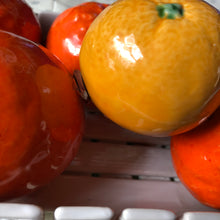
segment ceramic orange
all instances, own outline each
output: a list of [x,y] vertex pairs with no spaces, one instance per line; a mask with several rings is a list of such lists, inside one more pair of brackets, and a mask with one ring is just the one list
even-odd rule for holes
[[174,136],[171,139],[171,150],[173,162],[177,174],[182,182],[192,194],[196,198],[202,203],[209,206],[220,209],[220,146],[220,109],[218,109],[213,115],[198,127],[186,133]]
[[11,33],[0,31],[0,117],[0,201],[29,193],[34,191],[46,184],[62,172],[69,164],[76,155],[82,139],[84,128],[84,113],[81,101],[76,92],[76,88],[72,81],[72,78],[63,66],[60,61],[44,48],[40,47],[32,42]]
[[217,10],[201,0],[119,0],[108,7],[98,16],[88,29],[82,44],[80,55],[80,67],[85,84],[91,98],[97,107],[110,119],[123,127],[142,134],[156,136],[168,136],[184,132],[193,128],[203,121],[218,107],[220,102],[219,95],[220,43],[219,39],[220,29],[220,16]]

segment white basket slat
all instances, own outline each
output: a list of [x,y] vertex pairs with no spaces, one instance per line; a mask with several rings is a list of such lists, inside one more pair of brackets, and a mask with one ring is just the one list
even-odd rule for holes
[[163,148],[152,146],[129,145],[117,144],[101,142],[90,142],[84,141],[82,144],[76,157],[71,164],[66,170],[74,172],[93,173],[124,175],[133,175],[163,177],[176,177],[176,173],[173,167],[171,158],[170,149]]
[[212,211],[216,212],[216,210],[203,205],[196,200],[186,189],[180,182],[135,180],[130,180],[111,178],[107,178],[84,176],[69,176],[61,175],[46,186],[36,192],[20,198],[12,200],[9,202],[26,203],[30,204],[33,203],[42,207],[46,210],[53,210],[60,206],[99,206],[110,207],[116,215],[119,215],[123,209],[130,208],[151,208],[171,210],[177,215],[181,215],[185,212],[194,210],[199,211]]
[[86,121],[85,138],[90,139],[107,140],[112,141],[110,140],[116,141],[131,142],[138,143],[142,143],[150,145],[169,145],[170,143],[170,138],[166,137],[154,137],[138,134],[136,133],[123,128],[111,121],[101,114],[97,114],[87,113],[86,116]]

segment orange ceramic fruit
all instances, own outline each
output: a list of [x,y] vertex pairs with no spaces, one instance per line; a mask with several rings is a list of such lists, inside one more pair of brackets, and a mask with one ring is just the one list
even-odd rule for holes
[[171,149],[174,167],[175,167],[177,174],[182,182],[199,201],[205,204],[215,208],[220,208],[220,107],[213,115],[202,124],[196,128],[183,134],[178,135],[171,137]]
[[108,7],[98,16],[88,29],[82,44],[80,55],[80,66],[86,87],[92,100],[105,115],[118,124],[126,128],[139,133],[155,136],[164,136],[177,134],[188,130],[196,126],[216,109],[220,102],[219,95],[220,43],[219,37],[220,33],[220,16],[217,10],[201,0],[119,0]]
[[84,114],[81,102],[73,86],[72,78],[65,69],[58,59],[51,54],[44,48],[40,47],[32,42],[11,33],[0,31],[0,133],[0,200],[14,197],[31,192],[46,184],[56,176],[60,174],[72,160],[75,156],[81,142],[84,128]]

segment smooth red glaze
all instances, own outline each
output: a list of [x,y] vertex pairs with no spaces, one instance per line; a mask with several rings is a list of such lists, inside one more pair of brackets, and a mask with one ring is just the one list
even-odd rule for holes
[[175,136],[171,137],[171,150],[174,167],[175,167],[177,174],[184,185],[187,187],[194,197],[198,199],[202,203],[206,205],[210,206],[214,208],[220,208],[220,107],[213,115],[200,125],[196,128],[188,132]]
[[86,2],[66,10],[57,17],[53,23],[48,33],[46,47],[62,61],[70,72],[73,74],[74,70],[80,70],[79,63],[79,55],[82,41],[90,25],[94,20],[109,4],[105,4],[96,2]]
[[0,31],[0,67],[1,71],[0,76],[0,140],[0,200],[16,197],[33,191],[47,183],[62,172],[72,160],[76,154],[82,139],[84,127],[84,112],[82,106],[81,100],[78,96],[71,77],[59,61],[45,48],[42,50],[37,44],[13,34]]
[[41,28],[39,22],[32,9],[25,1],[21,0],[0,0],[0,29],[10,32],[11,32],[26,38],[35,42],[40,43],[41,39]]

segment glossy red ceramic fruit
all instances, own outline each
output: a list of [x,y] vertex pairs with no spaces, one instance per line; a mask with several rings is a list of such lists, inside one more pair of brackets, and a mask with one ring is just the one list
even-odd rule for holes
[[202,203],[209,206],[220,209],[220,107],[215,113],[198,127],[188,132],[172,137],[171,142],[171,149],[174,166],[176,170],[177,174],[182,182],[197,199]]
[[41,39],[41,28],[37,18],[34,13],[32,9],[25,1],[21,0],[0,0],[0,29],[14,33],[33,41],[39,43]]
[[84,127],[84,114],[80,99],[77,94],[71,77],[59,60],[52,55],[48,50],[30,41],[7,32],[0,31],[0,133],[0,200],[11,198],[22,195],[37,189],[47,183],[62,172],[72,160],[76,154],[82,138]]
[[80,70],[79,63],[79,54],[83,38],[88,29],[90,25],[94,20],[102,11],[104,9],[109,5],[96,2],[86,2],[79,5],[70,8],[66,10],[57,17],[53,23],[48,33],[46,46],[49,50],[59,58],[64,63],[68,70],[72,73],[76,70]]

